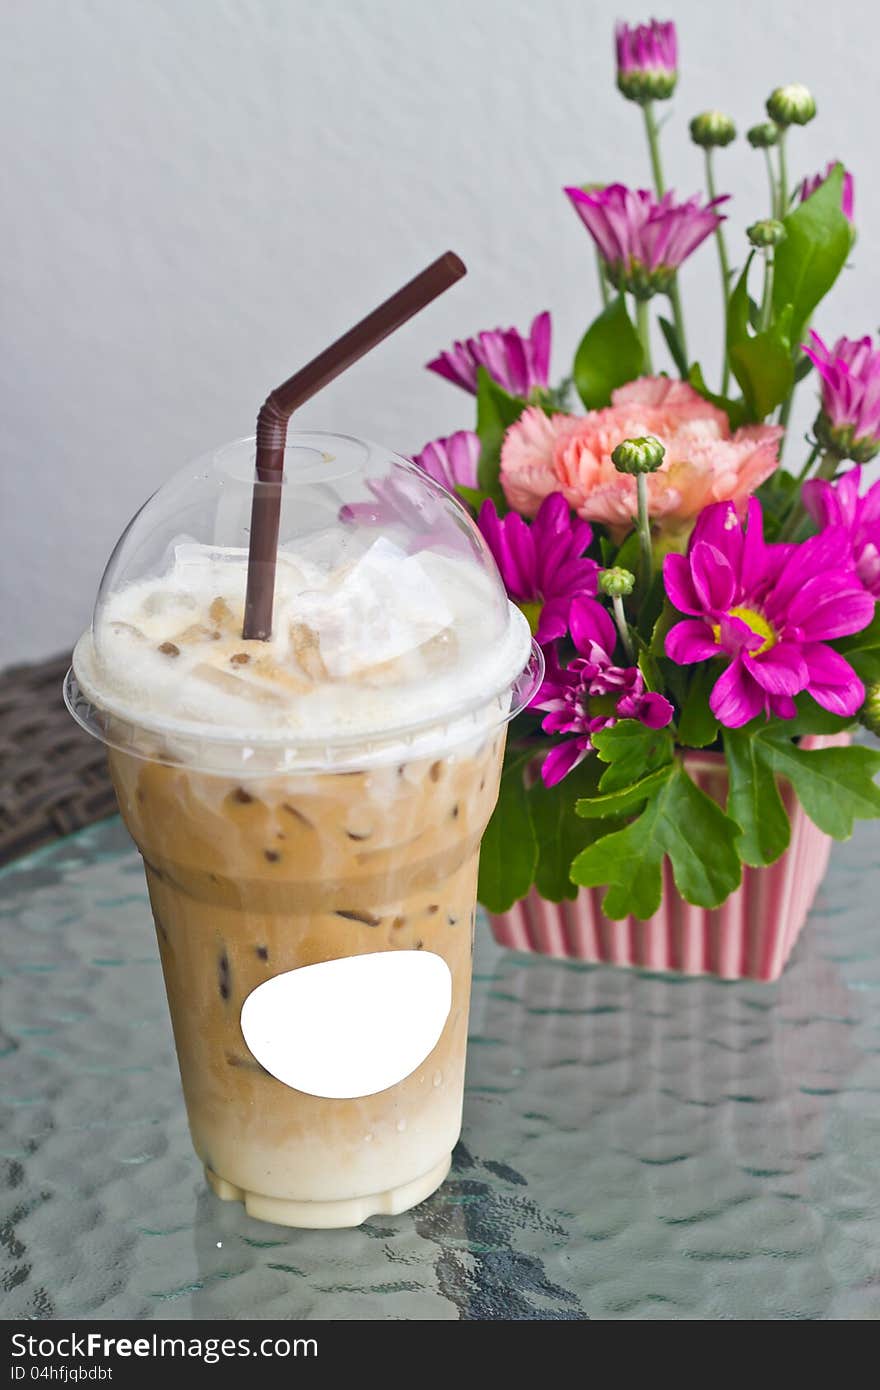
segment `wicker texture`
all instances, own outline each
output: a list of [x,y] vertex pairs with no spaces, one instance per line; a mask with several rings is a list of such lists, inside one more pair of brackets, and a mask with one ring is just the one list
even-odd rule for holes
[[114,813],[116,802],[103,747],[77,727],[66,711],[61,696],[62,682],[69,664],[69,655],[59,655],[38,664],[17,666],[0,673],[0,864]]

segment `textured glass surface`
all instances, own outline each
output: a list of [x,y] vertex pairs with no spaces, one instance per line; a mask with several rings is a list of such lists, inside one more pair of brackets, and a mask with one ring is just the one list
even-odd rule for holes
[[479,940],[463,1140],[448,1184],[417,1211],[345,1232],[297,1232],[255,1222],[207,1193],[189,1143],[140,860],[114,819],[19,862],[0,875],[2,916],[2,1197],[0,1279],[3,1317],[447,1319],[524,1318],[870,1318],[880,1316],[880,872],[876,830],[867,825],[836,851],[819,901],[779,985],[660,978],[512,955],[494,947],[485,924]]

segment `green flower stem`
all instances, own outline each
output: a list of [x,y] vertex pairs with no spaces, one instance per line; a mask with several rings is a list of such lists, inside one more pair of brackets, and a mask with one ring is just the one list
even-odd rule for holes
[[646,102],[643,106],[644,117],[654,183],[658,197],[662,197],[666,191],[660,156],[659,143],[659,129],[654,115],[653,102]]
[[816,477],[830,482],[834,477],[840,465],[841,460],[837,454],[827,449],[823,454],[815,475]]
[[807,478],[820,451],[820,445],[816,442],[812,448],[804,465],[797,477],[796,482],[801,485]]
[[786,215],[788,202],[788,181],[786,151],[786,141],[787,131],[784,127],[780,132],[778,144],[779,158],[779,179],[777,193],[778,199],[776,216],[781,222]]
[[648,509],[647,478],[644,473],[638,473],[637,478],[638,526],[642,568],[642,579],[643,589],[646,593],[650,587],[653,576],[653,554],[650,522]]
[[775,177],[770,149],[765,146],[764,153],[769,183],[770,201],[770,217],[776,217],[778,208],[778,195],[776,179]]
[[[787,440],[788,425],[793,405],[794,398],[799,382],[794,380],[790,393],[780,406],[777,422],[786,432],[780,441],[779,454],[779,460],[781,461]],[[801,340],[808,339],[810,328],[809,319],[804,325],[801,335]],[[793,359],[796,367],[800,348],[796,345],[793,351]]]
[[653,372],[650,333],[650,324],[649,305],[647,300],[636,298],[636,310],[637,328],[643,351],[644,365],[644,373],[651,376]]
[[788,396],[780,407],[777,423],[782,427],[785,432],[780,442],[779,453],[779,459],[781,461],[787,439],[787,433],[789,420],[793,404],[794,395],[796,387],[796,383],[794,383]]
[[[721,394],[726,396],[729,384],[729,366],[727,350],[727,309],[730,286],[730,269],[723,229],[723,224],[719,223],[715,233],[722,281],[723,308],[725,329],[724,336]],[[716,197],[714,174],[711,147],[706,147],[705,152],[705,163],[707,187],[710,201]]]
[[[806,516],[806,512],[799,492],[796,501],[780,531],[778,538],[778,542],[786,542],[795,538]],[[836,473],[840,463],[839,457],[831,451],[825,451],[814,476],[830,481]],[[797,480],[799,486],[805,480],[819,452],[819,445],[815,445]]]
[[612,603],[615,622],[627,657],[631,664],[634,660],[634,653],[629,631],[622,598],[620,595],[613,595]]
[[[654,114],[653,102],[646,102],[642,107],[644,115],[646,133],[649,149],[654,185],[658,197],[662,197],[666,191],[660,156],[659,139],[659,131]],[[684,357],[688,357],[682,309],[676,276],[668,291],[676,332]]]
[[771,246],[764,249],[765,264],[764,285],[759,324],[759,332],[765,332],[769,329],[772,316],[774,269],[774,250]]
[[610,294],[603,261],[601,256],[597,250],[596,255],[596,262],[601,298],[603,307],[607,307],[610,301]]
[[795,481],[796,485],[793,495],[793,500],[781,526],[778,538],[780,542],[788,541],[799,526],[804,516],[804,511],[800,499],[801,495],[800,490],[807,478],[820,451],[820,446],[817,442],[812,448],[805,463]]

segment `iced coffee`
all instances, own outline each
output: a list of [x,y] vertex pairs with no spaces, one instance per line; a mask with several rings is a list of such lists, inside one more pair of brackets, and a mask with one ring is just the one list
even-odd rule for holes
[[76,647],[71,701],[77,715],[106,741],[121,812],[144,860],[193,1143],[215,1193],[244,1201],[252,1216],[300,1226],[354,1225],[373,1213],[402,1211],[431,1193],[445,1177],[461,1121],[479,844],[497,796],[506,720],[523,697],[531,647],[527,623],[508,603],[490,559],[463,508],[406,464],[382,454],[380,464],[393,481],[387,515],[358,513],[368,446],[359,445],[344,488],[328,488],[334,459],[351,456],[352,440],[294,445],[289,472],[305,471],[279,547],[272,639],[242,639],[246,551],[235,528],[236,471],[222,456],[194,486],[202,504],[200,526],[170,536],[162,492],[135,520],[108,568],[92,628]]

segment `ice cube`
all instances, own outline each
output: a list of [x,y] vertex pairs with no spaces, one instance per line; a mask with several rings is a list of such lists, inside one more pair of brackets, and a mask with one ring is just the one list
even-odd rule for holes
[[196,682],[202,682],[224,693],[249,703],[260,703],[281,706],[286,703],[285,696],[281,690],[250,679],[245,679],[231,671],[219,669],[206,663],[201,663],[190,671],[190,678]]
[[209,627],[202,623],[194,623],[174,634],[172,640],[179,648],[191,647],[196,645],[218,641],[222,635],[216,627]]
[[139,628],[132,624],[119,620],[109,623],[108,628],[109,632],[115,636],[124,639],[137,642],[141,642],[146,641],[146,634]]
[[316,681],[323,681],[327,679],[327,670],[321,654],[318,634],[305,623],[292,623],[290,627],[290,640],[294,657],[302,671]]
[[198,606],[197,598],[192,594],[177,590],[168,590],[160,589],[149,594],[144,600],[142,606],[142,614],[148,618],[159,617],[187,612],[193,612]]
[[348,572],[322,588],[305,591],[298,597],[298,618],[319,634],[320,652],[330,677],[346,679],[369,667],[373,670],[419,647],[451,625],[453,617],[442,594],[418,561],[383,537],[376,541]]
[[217,596],[212,601],[209,608],[209,617],[213,625],[225,634],[231,635],[236,632],[241,630],[241,621],[237,620],[226,599],[221,596]]

